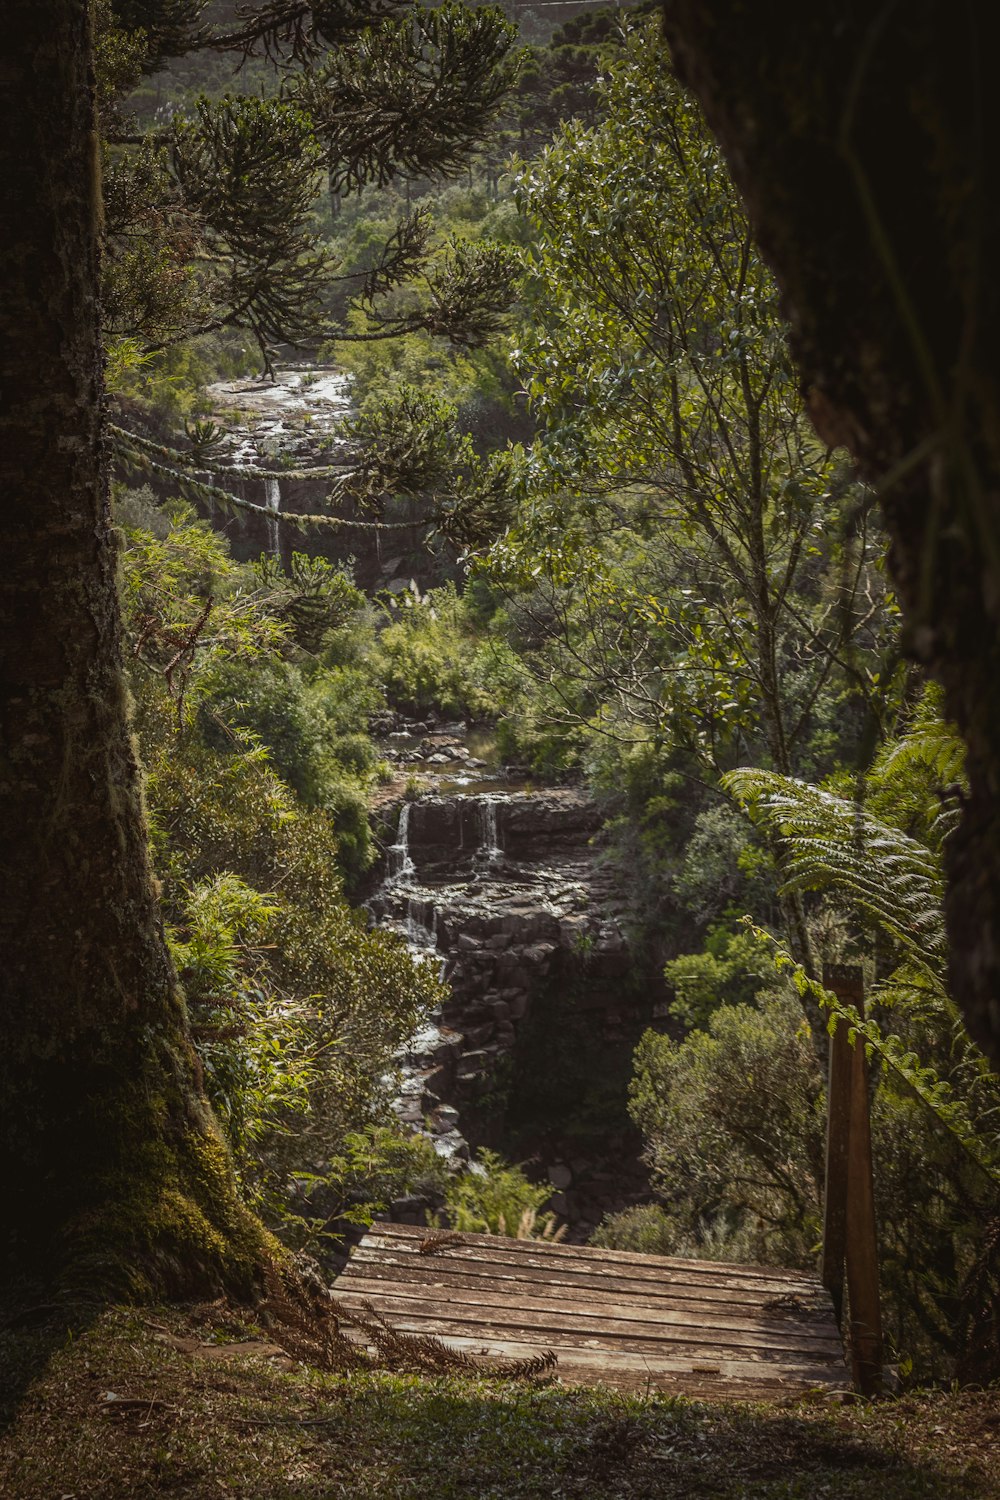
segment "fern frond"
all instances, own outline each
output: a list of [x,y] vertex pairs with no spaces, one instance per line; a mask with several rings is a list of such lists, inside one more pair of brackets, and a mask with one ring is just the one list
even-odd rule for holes
[[[1000,1081],[983,1055],[967,1035],[961,1040],[961,1066],[945,1079],[934,1066],[924,1064],[898,1035],[884,1032],[872,1017],[861,1017],[856,1008],[814,982],[770,934],[751,925],[751,930],[773,949],[778,966],[789,971],[799,994],[809,994],[831,1018],[831,1031],[837,1024],[847,1024],[849,1043],[864,1045],[868,1059],[874,1058],[918,1099],[994,1187],[1000,1189],[1000,1131],[990,1118],[996,1114],[1000,1122]],[[978,1095],[973,1106],[968,1084],[972,1077]],[[984,1128],[990,1119],[992,1128]]]
[[921,719],[908,732],[886,745],[876,758],[871,771],[872,780],[881,780],[889,776],[902,777],[918,770],[931,773],[935,780],[944,786],[964,782],[966,748],[956,728],[942,718],[935,716]]
[[937,858],[919,841],[869,815],[860,804],[794,779],[754,768],[732,771],[723,778],[723,786],[780,841],[786,856],[785,889],[834,891],[894,937],[910,961],[939,980],[943,977],[947,953],[943,913],[943,877]]

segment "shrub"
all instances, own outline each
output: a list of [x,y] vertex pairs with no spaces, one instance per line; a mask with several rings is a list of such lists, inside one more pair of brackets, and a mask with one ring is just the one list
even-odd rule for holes
[[418,716],[437,711],[446,715],[466,714],[477,717],[490,707],[478,683],[475,669],[476,641],[463,604],[453,585],[447,585],[419,600],[408,593],[387,610],[387,623],[378,635],[372,666],[384,682],[389,701],[400,710]]
[[703,952],[683,955],[664,964],[664,976],[675,992],[670,1012],[689,1028],[705,1026],[714,1011],[722,1005],[751,1004],[755,994],[773,973],[773,963],[767,949],[748,931],[733,933],[721,926],[710,929]]
[[[388,1123],[395,1076],[395,1056],[442,993],[428,966],[414,964],[401,941],[386,931],[374,931],[346,904],[338,858],[363,860],[368,821],[361,784],[335,760],[338,734],[356,763],[363,755],[356,669],[314,691],[305,669],[290,659],[295,629],[318,627],[315,607],[295,623],[289,606],[325,592],[336,609],[351,601],[335,580],[309,567],[265,590],[260,578],[230,559],[224,542],[179,506],[155,513],[153,530],[142,525],[152,501],[140,494],[129,509],[124,582],[139,740],[145,765],[154,859],[176,960],[183,976],[209,1091],[246,1191],[276,1227],[297,1237],[297,1183],[352,1155],[347,1139]],[[166,669],[177,654],[177,637],[188,640],[182,683]],[[212,630],[200,629],[210,595]]]
[[818,1245],[824,1138],[821,1078],[808,1026],[793,990],[786,986],[759,997],[758,1006],[722,1006],[711,1015],[706,1031],[695,1031],[681,1043],[648,1031],[637,1048],[630,1110],[645,1135],[654,1188],[682,1234],[696,1247],[710,1233],[714,1243],[737,1236],[749,1257],[774,1264],[811,1265]]
[[497,1154],[484,1148],[477,1153],[477,1160],[464,1172],[451,1180],[445,1195],[446,1209],[455,1230],[504,1235],[517,1238],[554,1238],[554,1214],[537,1215],[551,1193],[550,1187],[533,1185],[520,1167],[508,1164]]
[[676,1253],[676,1227],[659,1204],[646,1204],[637,1206],[615,1214],[608,1215],[590,1237],[590,1244],[597,1247],[648,1254],[671,1255]]

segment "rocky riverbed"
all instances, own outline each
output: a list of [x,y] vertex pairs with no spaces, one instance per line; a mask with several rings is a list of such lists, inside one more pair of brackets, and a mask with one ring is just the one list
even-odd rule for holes
[[[462,742],[462,725],[437,731],[429,725],[395,733],[401,758],[418,749],[421,761],[403,761],[410,779],[410,800],[384,796],[376,812],[385,847],[384,879],[368,902],[374,920],[401,933],[424,960],[439,965],[450,997],[407,1048],[398,1114],[412,1128],[429,1130],[441,1155],[457,1163],[468,1157],[470,1145],[490,1145],[519,1160],[527,1157],[534,1176],[552,1183],[552,1206],[568,1223],[571,1238],[585,1239],[604,1215],[646,1197],[648,1186],[625,1110],[624,1088],[631,1051],[645,1026],[654,1021],[662,996],[637,973],[626,935],[628,914],[613,872],[602,857],[600,812],[584,791],[571,787],[537,789],[506,783],[501,771]],[[413,767],[420,766],[420,785],[413,787]]]

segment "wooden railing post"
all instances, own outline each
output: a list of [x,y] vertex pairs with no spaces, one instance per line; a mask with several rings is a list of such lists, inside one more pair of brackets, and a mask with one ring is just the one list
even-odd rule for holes
[[[828,1090],[828,1110],[823,1245],[821,1279],[831,1294],[838,1321],[842,1327],[845,1269],[849,1305],[851,1346],[854,1383],[863,1394],[873,1394],[882,1387],[882,1345],[877,1243],[866,1056],[860,1037],[852,1048],[848,1041],[848,1025],[840,1020],[831,1036]],[[864,1017],[863,972],[858,966],[828,965],[824,970],[824,986]]]
[[[848,1042],[846,1025],[838,1024],[830,1036],[827,1100],[827,1125],[824,1198],[823,1245],[820,1273],[823,1283],[830,1292],[838,1325],[842,1326],[846,1256],[848,1172],[851,1101],[851,1050]],[[827,965],[824,970],[824,986],[839,995],[861,988],[861,971]],[[856,974],[859,984],[852,984]]]

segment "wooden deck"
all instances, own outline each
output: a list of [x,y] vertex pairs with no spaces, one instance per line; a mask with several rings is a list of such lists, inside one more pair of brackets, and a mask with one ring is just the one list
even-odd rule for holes
[[688,1260],[464,1233],[460,1243],[441,1245],[432,1230],[380,1222],[363,1239],[332,1289],[347,1311],[364,1298],[401,1330],[438,1335],[463,1350],[518,1358],[550,1349],[557,1355],[556,1377],[568,1382],[632,1390],[657,1390],[726,1399],[772,1399],[817,1388],[842,1390],[850,1384],[829,1295],[816,1277],[784,1270]]

